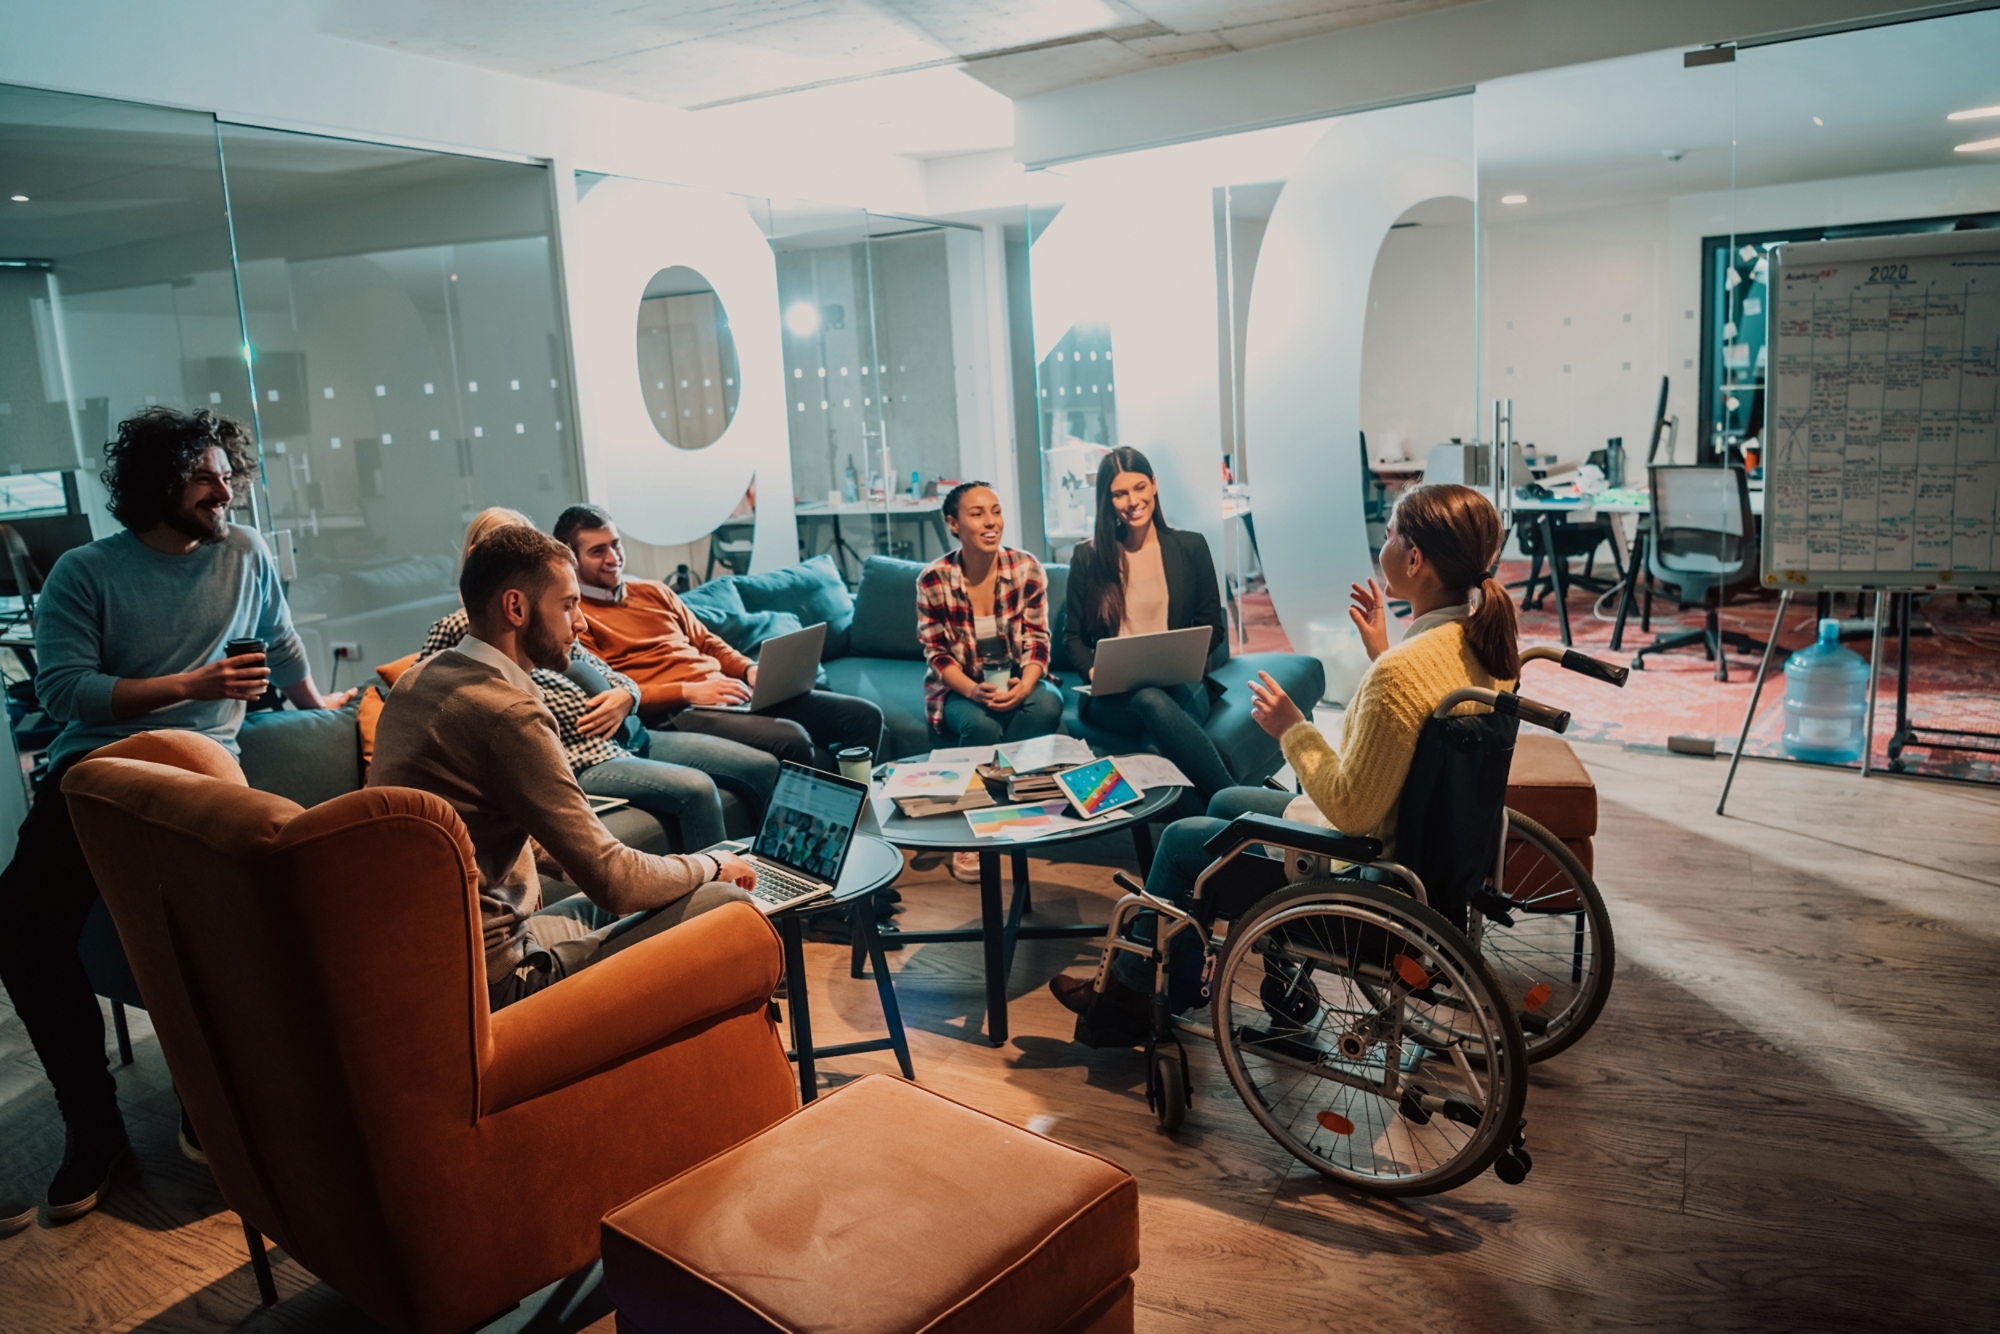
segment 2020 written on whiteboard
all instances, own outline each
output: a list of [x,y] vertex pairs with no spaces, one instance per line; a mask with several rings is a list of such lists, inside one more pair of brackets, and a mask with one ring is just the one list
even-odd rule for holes
[[1990,587],[1999,582],[2000,431],[1996,429],[1996,394],[2000,392],[2000,242],[1991,233],[1951,233],[1784,245],[1774,256],[1775,319],[1771,323],[1772,384],[1763,549],[1766,584],[1799,588]]

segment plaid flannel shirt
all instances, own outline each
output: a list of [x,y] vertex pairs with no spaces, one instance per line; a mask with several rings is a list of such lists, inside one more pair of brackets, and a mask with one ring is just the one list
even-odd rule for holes
[[[944,703],[951,693],[941,677],[944,665],[955,662],[972,680],[982,679],[973,606],[963,576],[959,550],[952,551],[925,568],[917,580],[918,637],[928,666],[925,682],[926,715],[932,728],[942,732]],[[997,555],[993,610],[1017,667],[1038,663],[1046,677],[1050,663],[1046,576],[1039,561],[1021,550],[1003,547]]]
[[[537,668],[531,674],[556,722],[569,765],[576,774],[607,760],[630,756],[630,752],[616,742],[606,738],[584,736],[578,729],[579,721],[589,709],[591,696],[577,683],[562,673]],[[437,653],[456,646],[469,632],[468,614],[461,608],[440,619],[431,627],[417,657],[420,662]],[[578,644],[573,645],[571,658],[597,670],[611,686],[631,693],[636,710],[639,696],[638,685]]]

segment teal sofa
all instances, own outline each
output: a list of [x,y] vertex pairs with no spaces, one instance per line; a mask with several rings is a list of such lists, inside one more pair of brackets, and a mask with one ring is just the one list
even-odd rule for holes
[[[926,721],[923,693],[925,666],[917,635],[914,588],[924,563],[874,556],[865,561],[859,588],[850,596],[830,555],[819,557],[771,574],[717,578],[685,595],[691,609],[741,652],[752,652],[763,638],[823,619],[829,627],[821,668],[824,688],[869,699],[882,709],[885,720],[885,759],[924,753],[936,743]],[[1212,676],[1224,688],[1205,729],[1239,783],[1258,784],[1284,765],[1278,745],[1253,720],[1247,683],[1260,671],[1268,672],[1307,709],[1324,694],[1324,670],[1317,658],[1285,652],[1234,656]],[[1046,565],[1052,621],[1053,669],[1065,701],[1064,731],[1111,751],[1149,750],[1144,737],[1087,727],[1078,716],[1077,675],[1062,653],[1062,620],[1069,566]]]

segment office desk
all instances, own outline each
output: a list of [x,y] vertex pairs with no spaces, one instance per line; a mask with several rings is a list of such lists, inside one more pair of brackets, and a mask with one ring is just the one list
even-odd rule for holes
[[797,520],[824,520],[832,523],[833,535],[832,551],[837,563],[848,557],[855,561],[857,580],[863,555],[845,540],[841,522],[844,517],[861,517],[885,522],[883,529],[876,539],[877,548],[886,552],[888,536],[896,519],[928,520],[927,526],[921,527],[917,550],[921,559],[928,551],[921,534],[927,531],[936,533],[941,554],[951,548],[951,536],[942,514],[942,497],[928,497],[919,499],[897,498],[887,502],[845,501],[834,503],[823,501],[801,501],[794,506]]
[[[1558,515],[1572,522],[1590,522],[1601,514],[1649,516],[1652,510],[1650,492],[1622,487],[1591,497],[1563,493],[1562,488],[1550,499],[1511,498],[1513,512],[1534,515],[1544,548],[1550,555],[1562,642],[1566,647],[1572,644],[1566,601],[1568,578],[1566,563],[1555,559],[1554,522]],[[1621,523],[1610,524],[1624,577],[1610,648],[1616,652],[1622,649],[1622,634],[1636,594],[1638,576],[1644,572],[1650,528],[1641,521],[1628,548]],[[1748,492],[1753,519],[1762,520],[1765,493],[1761,487]]]

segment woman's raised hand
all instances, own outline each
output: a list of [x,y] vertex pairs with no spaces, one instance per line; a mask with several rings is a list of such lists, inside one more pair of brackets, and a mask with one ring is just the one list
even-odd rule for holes
[[1349,615],[1359,632],[1366,652],[1372,662],[1388,648],[1386,600],[1372,576],[1365,587],[1359,584],[1350,585],[1350,596],[1354,605],[1349,608]]
[[1281,739],[1288,729],[1307,720],[1299,706],[1291,700],[1282,687],[1267,672],[1258,672],[1258,680],[1249,681],[1248,686],[1253,698],[1253,718],[1262,729],[1275,739]]

